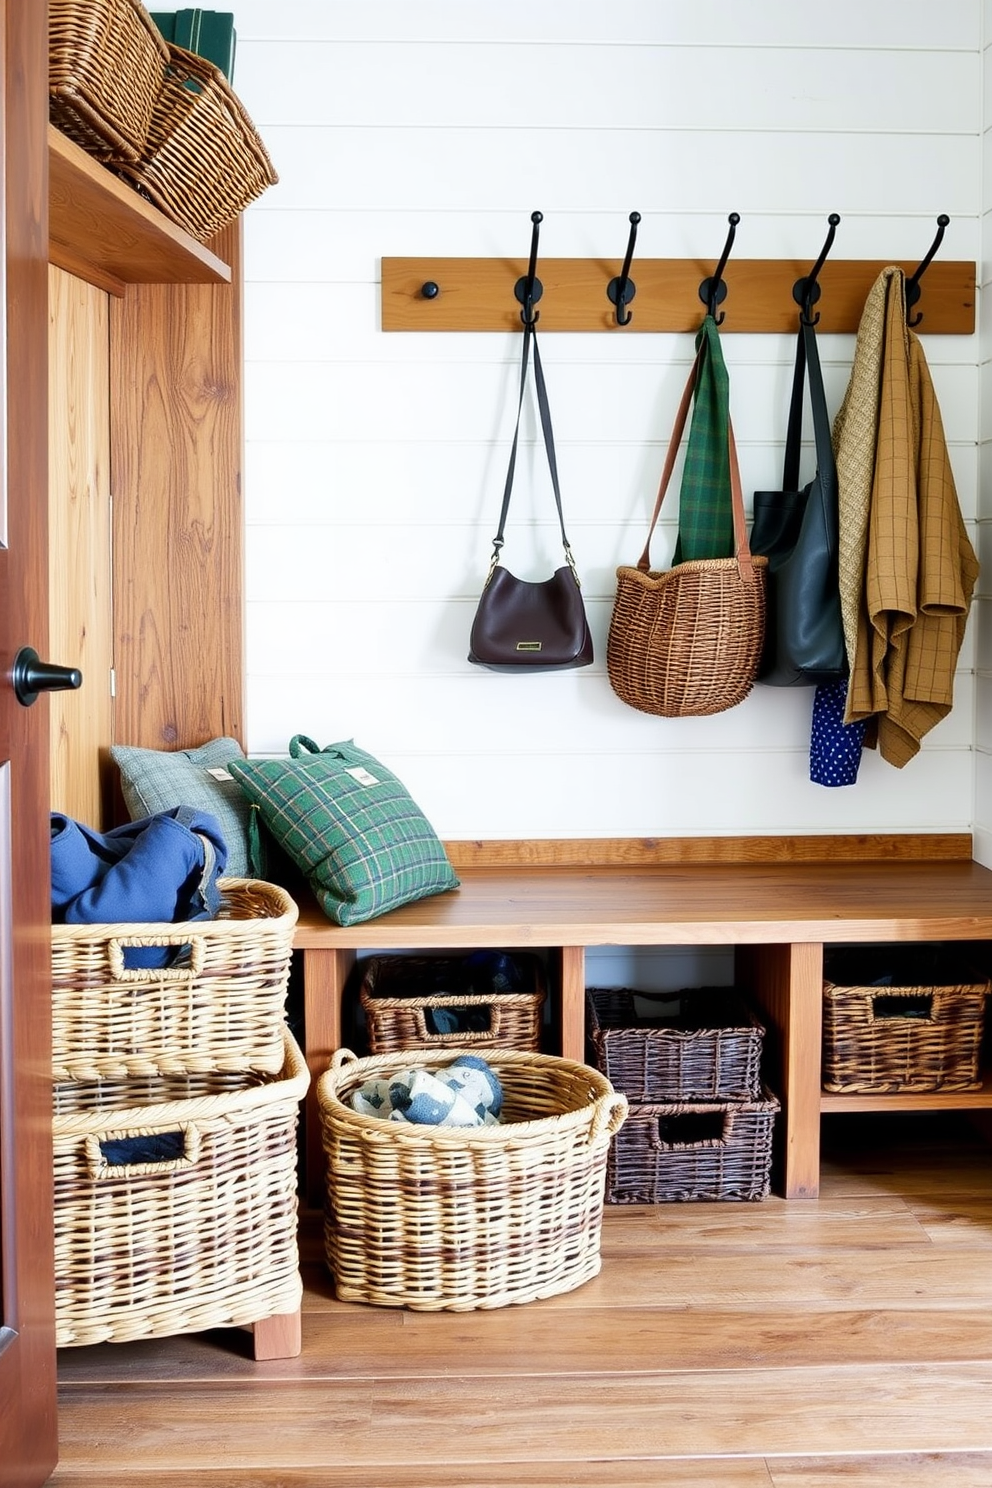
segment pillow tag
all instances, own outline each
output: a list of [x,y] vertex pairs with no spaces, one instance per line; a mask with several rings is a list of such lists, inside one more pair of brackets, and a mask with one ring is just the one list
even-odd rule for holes
[[347,767],[345,772],[355,779],[357,783],[366,786],[376,785],[381,782],[364,767]]
[[221,781],[232,781],[235,779],[226,768],[219,767],[207,769],[206,773],[216,780]]

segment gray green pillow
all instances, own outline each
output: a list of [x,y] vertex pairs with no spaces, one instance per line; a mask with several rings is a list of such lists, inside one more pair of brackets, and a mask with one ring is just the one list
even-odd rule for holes
[[241,747],[234,738],[219,737],[191,750],[161,751],[133,746],[113,745],[110,753],[119,770],[124,801],[132,821],[185,805],[211,813],[218,821],[228,848],[226,875],[233,877],[262,876],[261,871],[253,872],[249,859],[248,829],[250,808],[239,785],[228,772],[230,761],[245,758]]
[[233,759],[228,767],[267,830],[302,871],[327,916],[343,926],[364,922],[403,904],[458,887],[458,881],[439,838],[400,780],[379,761],[347,740],[320,749],[311,739],[299,734],[290,741],[289,759]]

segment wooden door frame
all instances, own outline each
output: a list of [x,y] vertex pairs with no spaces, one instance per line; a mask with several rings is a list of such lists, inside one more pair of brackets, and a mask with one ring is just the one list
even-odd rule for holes
[[0,601],[0,759],[8,759],[5,815],[13,862],[2,888],[9,904],[12,932],[4,936],[5,982],[0,1009],[0,1254],[3,1326],[0,1335],[0,1471],[6,1488],[32,1488],[48,1479],[57,1459],[51,1108],[51,978],[48,802],[49,798],[49,712],[46,700],[26,709],[15,702],[11,684],[13,657],[20,645],[32,645],[45,656],[48,642],[47,466],[48,48],[47,0],[0,0],[0,33],[3,49],[3,242],[5,324],[7,527]]

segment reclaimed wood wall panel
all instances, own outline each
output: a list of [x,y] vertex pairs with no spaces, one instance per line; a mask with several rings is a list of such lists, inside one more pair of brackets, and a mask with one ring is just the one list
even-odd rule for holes
[[161,749],[193,747],[218,734],[244,738],[241,314],[241,237],[238,223],[216,238],[212,246],[232,267],[232,285],[133,285],[111,308],[112,465],[114,474],[115,546],[113,570],[117,683],[115,738],[122,743]]
[[96,827],[103,823],[99,767],[112,738],[111,521],[109,403],[109,318],[107,293],[54,267],[49,268],[49,487],[50,655],[61,664],[78,667],[84,676],[81,689],[51,694],[51,807]]

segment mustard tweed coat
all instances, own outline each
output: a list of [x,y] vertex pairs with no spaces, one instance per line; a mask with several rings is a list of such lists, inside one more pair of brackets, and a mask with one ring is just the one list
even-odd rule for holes
[[979,567],[962,519],[938,405],[920,341],[906,323],[903,271],[895,267],[885,269],[867,299],[849,387],[834,427],[840,521],[840,582],[850,674],[845,722],[870,719],[866,739],[890,763],[900,768],[918,753],[922,737],[951,710],[955,670]]

